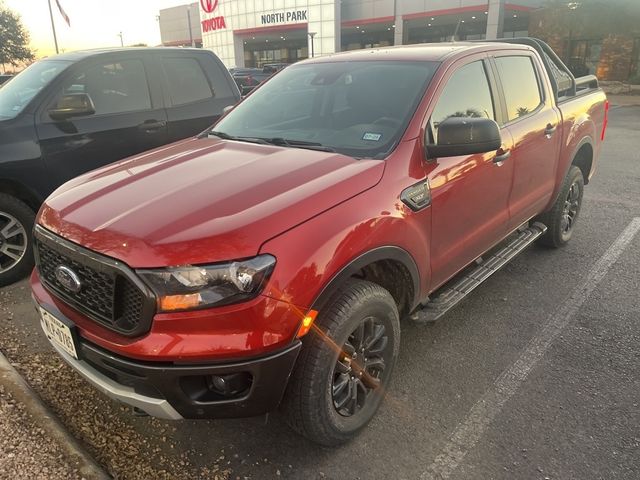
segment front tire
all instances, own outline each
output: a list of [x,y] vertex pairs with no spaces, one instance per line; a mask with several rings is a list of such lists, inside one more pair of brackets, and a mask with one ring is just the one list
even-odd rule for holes
[[574,226],[580,212],[584,189],[584,177],[581,170],[574,164],[570,169],[564,180],[557,198],[552,208],[535,219],[548,227],[547,232],[537,241],[542,245],[552,248],[558,248],[566,245],[571,238]]
[[384,397],[399,350],[400,338],[399,314],[394,300],[388,291],[376,284],[368,281],[354,280],[344,285],[325,309],[321,311],[313,329],[303,340],[303,346],[283,402],[283,406],[290,426],[299,433],[317,443],[327,446],[336,446],[349,440],[365,427],[374,416]]
[[0,193],[0,287],[13,283],[27,276],[33,268],[34,264],[32,247],[33,243],[32,230],[35,219],[35,214],[31,208],[19,199],[6,194]]

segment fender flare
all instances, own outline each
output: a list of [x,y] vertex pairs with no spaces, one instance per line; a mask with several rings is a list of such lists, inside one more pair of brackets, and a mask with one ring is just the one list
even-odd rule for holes
[[393,260],[402,264],[409,272],[412,280],[413,294],[411,299],[410,312],[415,307],[420,291],[420,274],[416,263],[410,253],[400,247],[394,246],[380,246],[365,252],[352,260],[335,274],[331,278],[322,289],[313,302],[311,308],[319,311],[346,280],[363,268],[372,263],[383,260]]
[[[562,178],[564,179],[568,173],[571,167],[575,163],[573,163],[576,158],[579,151],[583,146],[588,144],[591,148],[595,157],[595,152],[594,143],[592,139],[589,135],[585,135],[576,145],[573,150],[571,156],[571,162],[567,166],[565,170],[564,174]],[[592,158],[592,164],[591,169],[593,169],[593,162],[594,158]],[[588,178],[585,178],[585,183],[588,183]]]
[[[562,176],[556,180],[556,185],[549,203],[545,208],[544,211],[549,210],[555,203],[560,192],[560,188],[564,179],[567,175],[569,171],[574,164],[574,161],[579,150],[586,144],[590,145],[595,155],[595,151],[592,138],[588,135],[585,135],[576,145],[573,149],[570,158],[571,159],[563,169]],[[592,170],[593,168],[593,157],[592,159]],[[585,180],[585,185],[587,182]]]

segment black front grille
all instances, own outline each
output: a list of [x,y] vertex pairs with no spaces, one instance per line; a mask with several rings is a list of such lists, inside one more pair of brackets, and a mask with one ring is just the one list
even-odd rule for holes
[[[129,336],[139,335],[149,330],[155,309],[155,298],[130,269],[119,262],[80,247],[37,227],[35,239],[37,268],[44,286],[59,298],[86,316],[110,329]],[[79,291],[74,292],[60,282],[56,275],[56,269],[60,266],[67,267],[75,273],[80,281],[81,287]]]

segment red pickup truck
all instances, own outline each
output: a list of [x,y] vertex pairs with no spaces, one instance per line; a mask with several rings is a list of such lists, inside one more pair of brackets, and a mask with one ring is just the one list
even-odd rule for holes
[[169,419],[247,416],[269,412],[280,406],[294,429],[320,444],[335,445],[350,439],[371,420],[382,400],[400,349],[401,319],[423,322],[435,320],[533,241],[559,248],[571,239],[585,187],[593,173],[607,125],[607,101],[594,76],[575,79],[547,45],[531,38],[501,42],[437,44],[355,51],[304,61],[283,70],[241,102],[209,130],[199,136],[150,151],[74,179],[54,192],[40,210],[34,235],[37,266],[30,281],[45,333],[61,356],[99,390],[150,415]]

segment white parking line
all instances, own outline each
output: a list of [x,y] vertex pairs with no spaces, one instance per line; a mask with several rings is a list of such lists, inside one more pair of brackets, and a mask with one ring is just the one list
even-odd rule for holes
[[557,311],[552,314],[539,334],[532,339],[525,350],[514,364],[500,375],[493,385],[471,409],[466,418],[455,430],[441,452],[421,476],[421,480],[444,480],[450,477],[470,450],[482,436],[489,425],[527,377],[537,363],[542,358],[553,341],[569,322],[640,230],[640,217],[635,217],[593,267],[589,273]]

